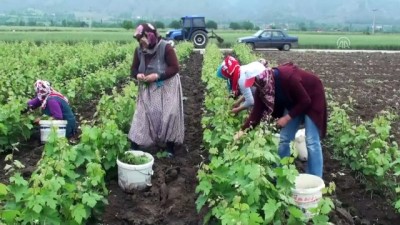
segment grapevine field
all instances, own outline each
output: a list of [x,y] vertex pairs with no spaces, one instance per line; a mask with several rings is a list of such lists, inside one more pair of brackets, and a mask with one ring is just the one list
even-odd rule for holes
[[[184,99],[185,140],[183,146],[178,146],[176,157],[170,160],[162,154],[163,146],[155,146],[147,149],[155,158],[152,186],[145,190],[126,193],[118,186],[116,158],[130,146],[126,135],[135,109],[137,82],[129,77],[132,54],[136,44],[120,44],[112,42],[79,42],[75,44],[49,43],[38,46],[30,42],[0,43],[0,172],[0,224],[89,224],[126,225],[168,224],[181,225],[214,224],[307,224],[306,218],[290,196],[296,175],[304,170],[306,164],[294,158],[279,159],[271,130],[268,124],[258,127],[234,142],[233,137],[246,116],[246,111],[235,117],[229,113],[233,102],[226,90],[226,83],[215,76],[215,70],[225,56],[213,43],[202,53],[193,51],[193,46],[187,42],[176,45]],[[366,225],[379,224],[383,225],[400,224],[400,195],[397,177],[400,173],[400,155],[397,144],[400,139],[399,105],[400,101],[400,54],[367,53],[279,52],[253,52],[245,46],[235,45],[232,54],[245,64],[264,56],[273,66],[289,60],[320,76],[325,86],[329,103],[328,137],[324,141],[324,179],[327,189],[309,224],[325,224],[329,222],[339,225],[362,224]],[[28,99],[33,96],[33,84],[36,79],[45,79],[69,98],[80,125],[80,139],[74,146],[63,139],[51,137],[45,145],[40,143],[37,129],[32,122],[40,113],[22,114]]]

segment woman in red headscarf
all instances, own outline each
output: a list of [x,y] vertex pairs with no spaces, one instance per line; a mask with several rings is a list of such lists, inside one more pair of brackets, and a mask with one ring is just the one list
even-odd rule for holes
[[173,157],[175,153],[174,148],[175,144],[182,144],[184,137],[184,124],[182,95],[182,91],[179,73],[179,63],[175,52],[172,46],[160,37],[155,27],[149,23],[139,24],[135,31],[134,37],[139,43],[139,47],[135,49],[131,71],[131,76],[135,78],[139,81],[139,87],[136,105],[136,110],[133,117],[131,128],[129,132],[129,139],[131,140],[133,149],[137,149],[141,146],[148,146],[162,144],[166,144],[169,157]]
[[235,97],[241,95],[238,99],[233,106],[232,112],[236,114],[237,113],[243,110],[248,109],[253,106],[254,102],[252,87],[251,81],[264,72],[268,72],[265,66],[265,62],[263,63],[259,61],[253,62],[246,65],[240,66],[239,62],[235,58],[231,56],[227,56],[224,60],[216,72],[218,77],[226,79],[228,83],[228,87]]

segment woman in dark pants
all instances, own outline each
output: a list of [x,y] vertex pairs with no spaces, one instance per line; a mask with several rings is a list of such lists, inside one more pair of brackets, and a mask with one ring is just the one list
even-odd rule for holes
[[290,143],[295,137],[295,135],[301,123],[304,123],[306,134],[306,143],[308,154],[308,164],[307,171],[308,173],[322,177],[323,169],[323,158],[320,140],[326,136],[327,122],[327,107],[324,88],[322,82],[316,75],[301,69],[292,63],[287,63],[274,68],[268,68],[259,75],[248,79],[244,82],[247,88],[256,87],[256,91],[254,97],[254,104],[252,109],[250,115],[240,130],[235,136],[237,138],[244,134],[244,130],[259,124],[262,118],[270,116],[277,119],[277,126],[281,128],[280,134],[279,153],[281,158],[286,157],[290,155]]

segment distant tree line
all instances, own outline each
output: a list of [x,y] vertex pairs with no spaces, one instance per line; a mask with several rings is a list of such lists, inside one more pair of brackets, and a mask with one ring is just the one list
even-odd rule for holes
[[150,23],[154,25],[157,29],[163,29],[167,27],[170,28],[177,29],[181,27],[180,21],[174,20],[171,22],[166,26],[164,22],[160,21],[154,21],[140,20],[134,21],[128,20],[124,20],[120,26],[127,30],[133,29],[139,25],[139,24],[146,23]]
[[[143,23],[149,22],[159,29],[163,29],[167,27],[169,28],[178,29],[182,26],[181,25],[180,21],[176,20],[174,20],[167,24],[167,25],[161,21],[152,21],[140,20],[134,21],[128,20],[124,20],[121,25],[123,28],[129,30],[134,28],[140,24]],[[235,30],[256,30],[260,29],[259,27],[254,25],[252,22],[248,21],[243,21],[245,22],[234,22],[230,23],[229,28]],[[218,29],[218,23],[212,20],[207,20],[206,23],[206,28],[209,29]]]
[[107,28],[117,28],[121,27],[121,23],[111,23],[109,22],[105,23],[101,21],[92,21],[90,24],[89,21],[88,21],[69,19],[64,19],[61,21],[57,21],[51,20],[47,21],[39,20],[32,20],[24,21],[26,20],[6,21],[1,21],[0,19],[0,25],[11,26],[28,26],[47,27],[87,27],[92,26],[90,27]]
[[[14,18],[13,19],[0,17],[0,25],[13,26],[24,26],[69,27],[85,27],[108,28],[119,28],[121,27],[128,30],[134,29],[139,24],[149,22],[156,26],[159,29],[163,29],[168,28],[177,29],[181,28],[181,22],[178,20],[174,20],[169,22],[161,21],[139,20],[134,20],[96,21],[80,20],[73,18],[64,18],[60,19],[46,18],[34,18],[30,19]],[[349,23],[333,24],[317,23],[313,21],[299,21],[299,22],[289,24],[272,24],[264,23],[262,28],[269,28],[273,29],[278,28],[301,31],[318,31],[322,32],[326,31],[343,32],[362,32],[369,35],[371,32],[372,26],[367,24],[355,24]],[[228,24],[220,24],[213,20],[206,20],[206,29],[221,29],[244,30],[259,30],[261,26],[258,26],[254,23],[250,21],[245,21],[239,22],[235,21]],[[400,25],[393,25],[391,26],[381,26],[376,28],[375,32],[400,33]]]
[[[123,28],[128,30],[136,28],[139,24],[150,22],[152,24],[158,29],[163,29],[165,28],[165,24],[161,21],[152,21],[140,20],[134,21],[128,20],[124,20],[121,25]],[[179,22],[177,21],[179,26],[180,26]]]
[[235,30],[241,30],[239,29],[246,30],[258,30],[261,28],[259,27],[254,25],[252,22],[248,21],[245,21],[240,23],[238,22],[232,22],[229,24],[229,28]]

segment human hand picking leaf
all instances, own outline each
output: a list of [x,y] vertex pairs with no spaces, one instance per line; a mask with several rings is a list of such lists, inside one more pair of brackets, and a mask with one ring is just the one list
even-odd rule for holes
[[282,117],[277,120],[277,126],[278,128],[282,128],[286,126],[291,119],[290,115],[286,114],[288,115],[286,115]]
[[39,123],[41,119],[41,117],[37,117],[36,119],[35,117],[34,124],[39,124]]
[[139,73],[137,76],[137,80],[140,81],[144,82],[145,76],[143,73]]
[[157,73],[154,73],[150,74],[146,76],[145,76],[144,80],[145,82],[149,82],[150,83],[155,81],[159,79],[159,75]]

